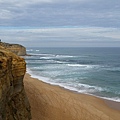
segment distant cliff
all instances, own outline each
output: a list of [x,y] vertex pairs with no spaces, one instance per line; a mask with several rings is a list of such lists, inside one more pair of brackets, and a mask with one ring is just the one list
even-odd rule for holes
[[26,71],[26,64],[23,58],[18,57],[18,56],[11,52],[10,52],[2,47],[0,45],[0,120],[29,120],[31,119],[30,108],[29,102],[26,95],[24,88],[23,82],[23,78]]
[[0,41],[0,46],[2,46],[12,52],[16,54],[17,55],[22,56],[26,55],[26,48],[24,46],[17,44],[11,44],[3,42]]

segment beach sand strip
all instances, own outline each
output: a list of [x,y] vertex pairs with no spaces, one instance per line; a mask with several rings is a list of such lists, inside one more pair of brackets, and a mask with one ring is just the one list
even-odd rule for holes
[[120,103],[118,102],[109,101],[99,98],[90,95],[84,94],[83,94],[71,91],[55,85],[51,85],[34,78],[33,78],[28,74],[27,73],[24,77],[24,84],[26,92],[27,95],[31,106],[32,120],[120,120],[120,112],[119,107],[120,109]]

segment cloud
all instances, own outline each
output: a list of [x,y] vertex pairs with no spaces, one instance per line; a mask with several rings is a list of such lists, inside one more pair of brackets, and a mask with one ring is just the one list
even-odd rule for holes
[[104,0],[66,0],[68,1],[62,0],[28,0],[30,1],[20,0],[22,1],[14,0],[10,1],[6,0],[0,0],[0,25],[3,26],[32,26],[30,27],[37,26],[69,26],[67,25],[76,26],[99,26],[104,27],[102,26],[108,27],[112,26],[113,27],[120,27],[120,21],[119,23],[120,15],[119,13],[120,9],[120,5],[118,0],[112,0],[104,2]]
[[8,19],[12,18],[12,15],[9,10],[1,9],[0,14],[1,19]]
[[0,30],[0,34],[2,41],[12,43],[19,43],[24,45],[28,47],[32,46],[45,47],[56,47],[54,46],[61,47],[77,47],[88,46],[86,47],[95,46],[115,46],[113,47],[118,46],[120,47],[120,29],[111,28],[102,28],[86,27],[80,28],[76,27],[72,28],[61,28],[57,27],[59,28],[1,28]]
[[[23,44],[26,46],[82,46],[96,46],[119,46],[120,48],[120,21],[119,23],[120,17],[120,4],[119,0],[111,0],[107,1],[101,0],[66,0],[68,1],[62,0],[28,0],[30,1],[22,0],[21,1],[15,0],[10,1],[6,0],[0,0],[0,26],[4,26],[0,28],[0,35],[2,40],[6,42],[18,43]],[[15,28],[7,27],[9,26],[13,26]],[[78,27],[73,27],[73,26],[77,26]],[[62,27],[60,26],[64,26],[64,28]],[[8,26],[5,28],[3,27]],[[53,28],[49,27],[52,26]],[[28,26],[27,28],[25,27]],[[34,44],[33,42],[34,39]]]

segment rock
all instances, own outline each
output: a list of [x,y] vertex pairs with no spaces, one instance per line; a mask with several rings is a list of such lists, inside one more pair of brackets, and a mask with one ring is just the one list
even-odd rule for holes
[[23,81],[24,75],[26,71],[26,64],[23,58],[21,58],[13,53],[7,50],[0,46],[0,120],[30,120],[31,118],[30,107],[29,102],[26,95],[24,88]]
[[11,44],[3,42],[0,42],[0,46],[1,46],[16,54],[17,55],[22,56],[26,55],[26,48],[24,46],[17,44]]

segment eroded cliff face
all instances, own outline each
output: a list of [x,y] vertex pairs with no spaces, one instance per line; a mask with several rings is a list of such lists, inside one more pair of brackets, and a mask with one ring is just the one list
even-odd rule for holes
[[24,60],[24,59],[19,57],[13,53],[6,50],[2,47],[0,47],[0,120],[30,120],[31,118],[30,110],[30,106],[24,89],[23,80],[24,75],[26,71],[26,64]]
[[12,44],[1,42],[0,41],[0,46],[1,46],[14,53],[17,55],[22,56],[26,55],[26,48],[24,46],[17,44]]

